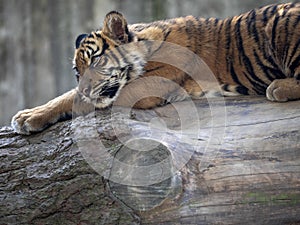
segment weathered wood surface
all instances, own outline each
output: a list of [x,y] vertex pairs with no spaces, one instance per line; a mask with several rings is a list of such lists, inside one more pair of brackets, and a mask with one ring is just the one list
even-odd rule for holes
[[[214,99],[209,105],[206,101],[182,102],[148,111],[132,110],[128,118],[128,113],[113,111],[102,111],[92,115],[57,124],[44,132],[27,137],[14,134],[8,126],[0,129],[0,224],[62,224],[66,225],[85,224],[295,224],[300,223],[300,102],[278,103],[269,102],[262,97],[226,98],[226,108],[222,99]],[[154,146],[159,141],[160,145]]]

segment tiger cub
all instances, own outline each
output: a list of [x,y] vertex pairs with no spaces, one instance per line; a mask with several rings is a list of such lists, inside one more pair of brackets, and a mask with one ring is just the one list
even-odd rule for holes
[[[201,58],[209,67],[221,87],[221,94],[265,95],[269,100],[283,102],[300,98],[300,4],[287,3],[289,4],[271,5],[252,10],[243,14],[222,20],[214,18],[199,18],[192,16],[182,17],[145,24],[138,24],[128,25],[126,20],[120,12],[112,11],[106,15],[102,29],[86,34],[79,35],[75,43],[74,68],[79,83],[78,87],[53,100],[39,107],[18,112],[12,119],[11,125],[17,133],[25,134],[40,131],[60,120],[69,118],[72,113],[73,104],[76,94],[82,96],[84,100],[98,108],[104,108],[114,104],[146,109],[162,105],[168,102],[180,101],[186,98],[178,89],[184,89],[186,93],[194,98],[204,97],[208,90],[202,90],[201,86],[186,73],[175,66],[160,62],[148,61],[151,53],[156,52],[165,43],[170,43],[187,49]],[[142,94],[146,91],[157,93],[148,95]],[[150,44],[146,41],[155,41],[156,44]],[[131,99],[137,99],[134,103]]]

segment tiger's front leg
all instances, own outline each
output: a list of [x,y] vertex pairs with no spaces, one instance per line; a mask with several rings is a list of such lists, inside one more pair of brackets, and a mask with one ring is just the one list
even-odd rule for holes
[[59,121],[68,119],[72,117],[72,113],[73,103],[77,95],[77,88],[76,88],[54,99],[43,105],[30,109],[20,111],[12,118],[11,125],[17,133],[22,134],[28,135],[35,132],[41,131],[54,124]]

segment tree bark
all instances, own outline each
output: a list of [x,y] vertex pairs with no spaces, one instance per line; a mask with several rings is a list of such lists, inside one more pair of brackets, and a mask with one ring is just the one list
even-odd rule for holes
[[76,225],[80,224],[300,224],[300,120],[299,101],[284,103],[272,103],[261,97],[239,97],[222,99],[180,102],[151,110],[131,110],[114,107],[109,110],[103,110],[54,125],[45,131],[29,136],[21,136],[14,133],[10,127],[0,128],[0,224],[52,224]]

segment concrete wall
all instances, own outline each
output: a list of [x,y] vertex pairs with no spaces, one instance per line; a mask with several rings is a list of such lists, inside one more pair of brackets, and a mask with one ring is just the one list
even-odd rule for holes
[[0,0],[0,63],[1,67],[0,80],[0,125],[6,125],[10,123],[10,119],[18,110],[32,107],[42,104],[72,88],[76,85],[72,70],[72,61],[74,45],[74,41],[78,34],[91,31],[100,27],[106,13],[111,10],[120,10],[127,18],[129,23],[142,22],[191,14],[197,16],[221,18],[244,12],[252,8],[266,4],[285,1],[263,0],[258,1],[254,0],[150,0],[143,1],[139,0],[25,0]]

